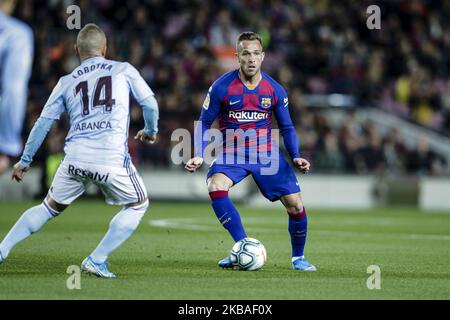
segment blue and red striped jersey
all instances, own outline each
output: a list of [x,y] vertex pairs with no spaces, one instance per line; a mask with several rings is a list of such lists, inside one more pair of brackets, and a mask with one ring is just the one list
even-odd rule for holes
[[[203,139],[205,131],[209,129],[217,117],[219,124],[219,128],[223,136],[223,148],[225,152],[235,152],[241,148],[256,147],[258,152],[271,151],[271,121],[274,114],[281,132],[287,150],[292,158],[299,158],[298,143],[294,127],[289,113],[287,93],[283,87],[268,75],[261,71],[262,79],[256,87],[250,88],[243,84],[239,76],[239,70],[237,69],[226,73],[216,80],[210,88],[204,102],[200,118],[201,130],[196,130],[195,136],[196,156],[203,156],[204,150],[207,144],[207,139]],[[243,135],[242,139],[236,141],[232,135],[232,142],[226,132],[230,129],[235,130],[242,129],[235,136]]]

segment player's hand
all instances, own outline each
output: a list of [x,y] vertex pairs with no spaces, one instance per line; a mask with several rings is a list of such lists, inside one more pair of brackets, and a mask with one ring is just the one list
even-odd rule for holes
[[139,140],[142,142],[146,142],[150,144],[154,144],[156,141],[156,135],[152,136],[147,135],[143,129],[139,131],[138,132],[134,138]]
[[29,169],[31,167],[23,167],[18,161],[13,167],[12,180],[16,180],[17,182],[21,182],[23,179],[26,173]]
[[293,161],[294,165],[303,173],[307,173],[309,171],[310,167],[311,166],[309,161],[303,158],[294,158]]
[[202,164],[204,160],[203,159],[203,158],[197,156],[195,157],[194,157],[189,160],[188,161],[185,166],[185,169],[189,171],[190,172],[195,172]]

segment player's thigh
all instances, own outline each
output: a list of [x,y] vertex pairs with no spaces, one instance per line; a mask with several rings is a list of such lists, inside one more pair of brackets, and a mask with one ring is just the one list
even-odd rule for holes
[[224,190],[228,191],[232,186],[238,183],[247,176],[250,172],[244,166],[238,165],[228,165],[213,163],[210,168],[207,175],[207,184],[209,192],[215,191]]
[[279,200],[283,196],[300,193],[300,187],[295,174],[291,167],[281,155],[279,161],[279,167],[275,170],[266,170],[268,166],[258,165],[254,165],[252,169],[252,175],[262,194],[271,201]]
[[76,165],[63,161],[58,168],[48,192],[48,197],[46,198],[51,200],[52,207],[56,210],[64,209],[84,193],[85,189],[85,184],[80,177],[74,174],[73,168],[76,168]]
[[100,188],[104,195],[106,203],[113,205],[136,205],[143,204],[147,199],[147,191],[142,178],[133,165],[129,164],[126,168],[112,167],[104,167],[104,174],[108,174],[108,179],[101,181],[96,181],[95,184]]

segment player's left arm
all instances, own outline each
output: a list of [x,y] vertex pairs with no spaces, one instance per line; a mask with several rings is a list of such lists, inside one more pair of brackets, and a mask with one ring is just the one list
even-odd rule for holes
[[155,144],[158,130],[159,110],[157,101],[153,92],[151,89],[139,73],[130,63],[126,63],[126,73],[131,92],[132,92],[133,96],[143,110],[143,116],[145,125],[143,129],[139,131],[134,138],[146,143]]
[[301,172],[305,173],[309,171],[310,165],[309,161],[301,157],[299,150],[299,145],[295,129],[289,111],[289,104],[287,94],[285,90],[280,86],[276,93],[277,97],[277,103],[275,107],[275,116],[286,148],[294,164]]

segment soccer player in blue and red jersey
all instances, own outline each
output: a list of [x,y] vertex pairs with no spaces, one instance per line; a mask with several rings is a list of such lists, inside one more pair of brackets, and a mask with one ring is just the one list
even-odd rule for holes
[[[292,247],[292,269],[315,272],[316,268],[305,259],[304,253],[307,231],[307,215],[302,201],[299,184],[292,169],[271,140],[271,120],[273,114],[276,119],[287,150],[295,167],[304,173],[309,172],[310,164],[306,159],[300,157],[296,132],[289,114],[287,94],[283,87],[261,70],[264,55],[261,37],[253,32],[243,32],[237,39],[237,56],[240,68],[224,74],[211,85],[203,106],[195,136],[196,155],[187,162],[185,168],[192,173],[204,163],[205,150],[207,143],[204,138],[215,119],[219,118],[219,126],[224,138],[222,150],[210,167],[207,176],[207,185],[213,208],[218,219],[229,232],[235,242],[247,237],[238,212],[228,196],[229,189],[251,174],[263,195],[271,201],[280,200],[286,208],[289,218],[289,230]],[[231,259],[227,257],[219,262],[221,268],[232,268]],[[234,144],[236,136],[244,136],[237,145]],[[263,170],[274,164],[277,170]],[[234,132],[230,139],[229,132]]]

